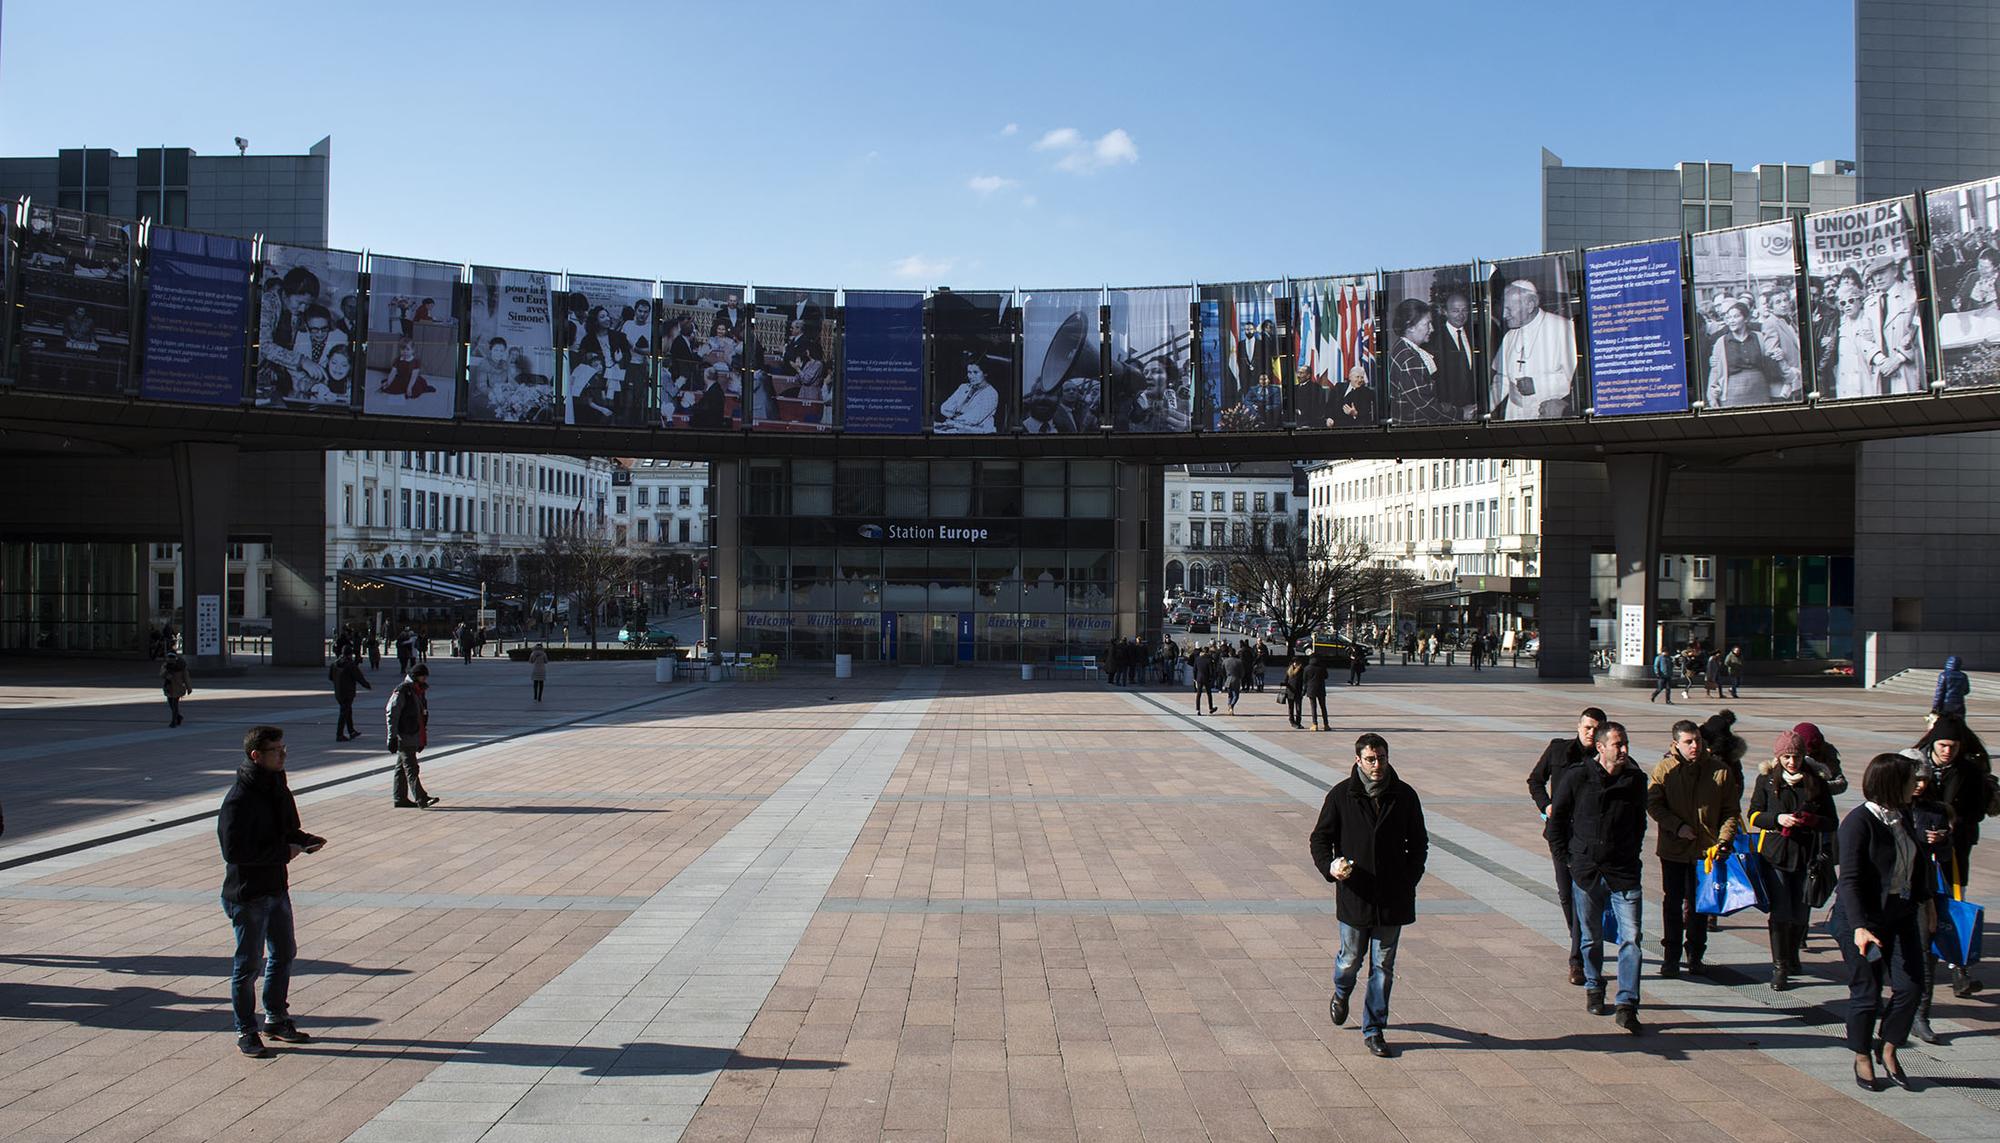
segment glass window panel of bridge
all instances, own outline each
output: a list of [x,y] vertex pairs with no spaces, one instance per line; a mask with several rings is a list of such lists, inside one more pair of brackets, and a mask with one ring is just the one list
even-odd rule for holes
[[1709,409],[1739,408],[1799,401],[1804,397],[1804,351],[1810,343],[1803,339],[1797,309],[1795,231],[1790,219],[1695,235],[1691,241],[1693,315],[1692,370],[1697,390]]
[[20,352],[19,382],[23,387],[81,394],[109,395],[125,391],[131,378],[131,225],[95,215],[39,206],[30,208],[20,242],[18,327],[14,336]]
[[357,396],[355,355],[364,334],[361,317],[360,256],[351,252],[287,246],[268,242],[262,246],[257,311],[258,333],[254,398],[259,407],[305,409],[350,406]]
[[1386,326],[1382,342],[1387,346],[1384,389],[1376,411],[1396,424],[1427,425],[1476,422],[1483,406],[1483,342],[1474,304],[1473,268],[1469,264],[1390,272],[1383,275],[1381,309]]
[[661,427],[730,430],[742,427],[744,412],[743,337],[748,324],[741,286],[662,282],[657,335],[663,364],[659,388],[658,413]]
[[1372,275],[1294,280],[1294,341],[1293,423],[1302,430],[1360,427],[1376,424],[1376,278]]
[[553,424],[556,416],[556,341],[551,283],[553,274],[473,265],[470,270],[471,299],[468,317],[469,361],[466,414],[471,420],[517,423]]
[[2000,384],[2000,179],[1991,179],[1930,192],[1926,198],[1929,232],[1932,300],[1935,312],[1941,376],[1949,388]]
[[755,429],[771,431],[810,432],[832,429],[835,404],[834,293],[830,291],[757,287],[751,307],[752,321],[744,346],[745,370],[751,386],[750,419]]
[[1015,383],[1012,327],[1013,294],[1001,292],[969,293],[941,290],[930,299],[932,339],[930,393],[933,432],[949,435],[991,435],[1013,423]]
[[1119,432],[1186,432],[1193,424],[1193,339],[1190,325],[1191,287],[1142,289],[1112,289],[1108,295],[1110,352],[1110,373],[1105,384],[1111,428]]
[[1023,351],[1018,424],[1023,432],[1031,435],[1094,433],[1103,425],[1103,394],[1099,313],[1100,291],[1092,290],[1037,290],[1020,294]]
[[1815,356],[1815,388],[1821,399],[1842,400],[1921,393],[1927,389],[1927,365],[1914,266],[1911,200],[1906,197],[1805,216],[1805,259]]
[[1574,390],[1579,359],[1574,318],[1581,300],[1574,254],[1555,253],[1483,264],[1491,351],[1483,381],[1486,407],[1493,420],[1516,421],[1561,419],[1575,416],[1579,407]]
[[1196,402],[1196,425],[1203,430],[1224,432],[1270,430],[1282,428],[1286,407],[1283,385],[1283,346],[1277,329],[1278,303],[1287,296],[1287,284],[1281,280],[1200,286],[1200,378]]
[[562,340],[565,353],[564,424],[587,426],[634,426],[647,424],[652,418],[652,389],[654,346],[656,340],[654,285],[653,281],[568,275],[562,308]]
[[454,304],[461,271],[458,265],[384,257],[369,258],[368,315],[365,343],[366,366],[363,408],[366,415],[450,419],[456,414],[460,331]]

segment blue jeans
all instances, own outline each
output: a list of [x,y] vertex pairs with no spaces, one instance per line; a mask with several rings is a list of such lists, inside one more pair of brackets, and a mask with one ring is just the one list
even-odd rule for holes
[[1734,698],[1741,697],[1738,693],[1742,676],[1739,672],[1725,675],[1724,678],[1730,691],[1730,697]]
[[1385,1028],[1394,977],[1394,967],[1401,926],[1357,927],[1339,923],[1341,943],[1335,966],[1334,990],[1336,997],[1345,998],[1350,996],[1356,984],[1364,951],[1371,965],[1363,1007],[1362,1033],[1366,1036],[1380,1036]]
[[1614,890],[1601,878],[1593,885],[1587,886],[1580,881],[1573,883],[1574,906],[1581,935],[1586,990],[1595,992],[1604,990],[1602,916],[1608,901],[1615,915],[1618,930],[1617,981],[1616,1006],[1634,1006],[1638,1005],[1642,960],[1641,943],[1642,899],[1640,889]]
[[[231,996],[235,1027],[239,1034],[258,1031],[257,1010],[253,993],[254,984],[261,971],[264,979],[263,997],[266,1020],[272,1022],[288,1019],[289,976],[296,951],[293,909],[287,892],[236,903],[223,899],[223,907],[232,924],[237,941],[232,963]],[[264,953],[268,943],[268,963]]]
[[1671,690],[1673,686],[1673,677],[1670,673],[1664,675],[1655,673],[1656,685],[1649,700],[1657,699],[1661,694],[1665,694],[1669,703],[1671,704]]

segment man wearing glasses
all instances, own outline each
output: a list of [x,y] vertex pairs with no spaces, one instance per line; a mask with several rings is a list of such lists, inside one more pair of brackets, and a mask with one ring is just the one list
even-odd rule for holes
[[296,805],[285,778],[286,749],[281,728],[259,725],[248,730],[244,742],[245,757],[218,815],[218,838],[227,869],[220,899],[237,938],[231,974],[231,1000],[240,1053],[260,1060],[271,1056],[258,1030],[254,985],[259,973],[263,973],[264,1035],[288,1043],[306,1043],[311,1037],[297,1029],[288,1009],[289,977],[296,950],[292,905],[289,898],[287,864],[302,853],[317,853],[326,839],[302,831]]

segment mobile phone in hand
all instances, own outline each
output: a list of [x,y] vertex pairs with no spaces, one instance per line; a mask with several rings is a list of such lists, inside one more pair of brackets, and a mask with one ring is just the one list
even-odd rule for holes
[[1866,960],[1871,964],[1878,963],[1882,960],[1882,944],[1878,941],[1869,944],[1864,954]]

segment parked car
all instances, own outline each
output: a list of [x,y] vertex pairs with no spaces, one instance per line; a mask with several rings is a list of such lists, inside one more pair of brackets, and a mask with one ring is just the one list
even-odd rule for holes
[[664,626],[653,624],[643,629],[621,628],[618,632],[617,638],[620,643],[629,647],[642,648],[654,647],[659,648],[671,647],[677,645],[678,635]]

